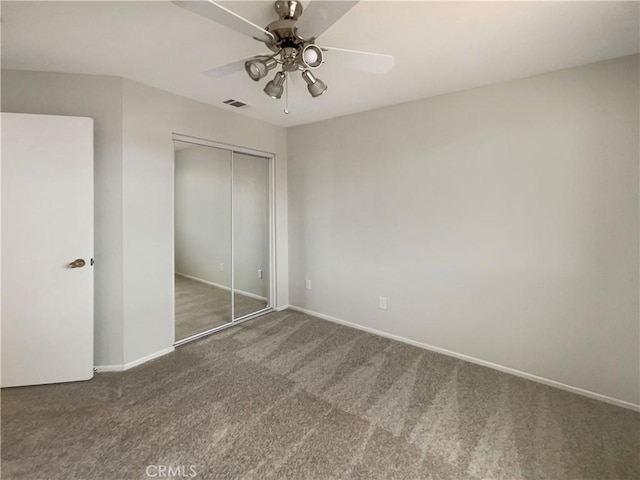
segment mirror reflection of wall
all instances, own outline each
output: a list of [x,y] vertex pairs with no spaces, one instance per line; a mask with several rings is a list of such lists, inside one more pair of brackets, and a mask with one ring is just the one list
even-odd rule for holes
[[234,152],[233,161],[234,260],[234,318],[238,318],[252,312],[266,308],[269,304],[268,298],[269,294],[269,220],[268,159]]
[[175,337],[177,342],[199,336],[253,314],[270,311],[271,297],[270,158],[207,145],[175,140]]
[[175,302],[176,324],[175,329],[176,341],[224,324],[231,321],[231,151],[175,141],[175,247],[176,297]]

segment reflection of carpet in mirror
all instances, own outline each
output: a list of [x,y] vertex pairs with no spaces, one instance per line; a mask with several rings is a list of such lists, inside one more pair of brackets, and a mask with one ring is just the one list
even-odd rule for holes
[[[231,295],[230,291],[219,288],[178,275],[175,275],[175,339],[179,340],[229,322],[231,318]],[[236,293],[235,292],[235,318],[266,308],[267,302]]]

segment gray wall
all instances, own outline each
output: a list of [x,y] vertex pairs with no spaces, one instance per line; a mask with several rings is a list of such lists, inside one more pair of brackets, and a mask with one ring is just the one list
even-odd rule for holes
[[[639,161],[639,67],[636,55],[288,129],[290,256],[290,303],[313,311],[633,403],[639,404],[639,217],[638,173]],[[388,310],[377,309],[379,296],[388,297]],[[305,290],[305,279],[312,279],[312,290]]]
[[288,304],[286,134],[284,129],[134,82],[113,77],[2,70],[2,111],[87,116],[95,121],[95,239],[96,365],[120,365],[135,361],[168,348],[173,344],[173,274],[174,270],[173,203],[174,154],[171,133],[178,133],[275,153],[277,288],[276,306]]
[[122,185],[122,79],[115,77],[35,72],[2,70],[2,112],[80,116],[94,118],[94,189],[94,218],[95,226],[94,255],[96,262],[94,269],[95,292],[94,299],[94,353],[96,365],[122,364],[124,359],[123,342],[123,316]]

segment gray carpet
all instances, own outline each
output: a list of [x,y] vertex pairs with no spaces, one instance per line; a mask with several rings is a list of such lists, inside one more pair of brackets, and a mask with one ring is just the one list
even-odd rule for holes
[[[178,275],[175,275],[175,339],[179,340],[227,323],[231,320],[231,295],[230,291],[219,288]],[[236,318],[261,310],[266,307],[266,302],[234,292],[234,297]]]
[[640,414],[383,338],[290,311],[270,314],[178,348],[174,353],[126,372],[99,374],[89,382],[9,389],[2,391],[2,479],[145,479],[147,466],[166,465],[204,479],[640,479]]

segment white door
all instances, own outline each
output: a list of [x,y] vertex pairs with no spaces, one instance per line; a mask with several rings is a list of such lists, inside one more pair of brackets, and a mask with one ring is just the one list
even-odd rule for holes
[[93,121],[89,118],[1,113],[2,244],[1,249],[1,387],[88,380],[93,376]]

